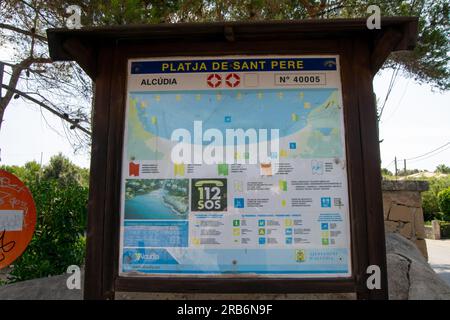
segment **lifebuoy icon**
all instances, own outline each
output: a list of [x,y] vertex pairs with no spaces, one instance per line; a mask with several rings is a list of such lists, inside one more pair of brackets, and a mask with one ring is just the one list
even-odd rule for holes
[[207,82],[208,86],[212,88],[215,88],[219,87],[222,83],[222,79],[220,75],[218,74],[210,74],[207,78]]
[[232,88],[239,86],[240,82],[240,76],[235,73],[229,73],[226,78],[226,82],[227,86],[231,87]]

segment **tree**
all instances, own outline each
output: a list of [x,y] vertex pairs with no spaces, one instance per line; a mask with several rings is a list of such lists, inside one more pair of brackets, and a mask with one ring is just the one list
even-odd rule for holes
[[445,165],[446,164],[441,164],[436,167],[435,173],[450,174],[450,167]]
[[0,5],[0,45],[10,53],[11,61],[3,62],[5,69],[6,84],[1,85],[7,91],[0,101],[0,129],[4,119],[4,112],[13,99],[23,99],[49,111],[63,119],[65,124],[64,131],[75,148],[87,146],[90,139],[89,122],[90,103],[92,94],[91,83],[89,79],[75,63],[53,63],[48,54],[47,39],[45,29],[64,25],[64,9],[67,4],[61,1],[25,0],[1,0]]
[[35,181],[40,179],[41,171],[42,169],[40,164],[39,164],[35,161],[30,161],[32,162],[28,162],[23,166],[1,166],[0,168],[7,171],[12,173],[18,177],[24,184],[28,185],[35,182]]
[[450,71],[449,12],[448,0],[307,0],[109,0],[74,0],[68,1],[56,0],[52,1],[36,0],[2,0],[0,4],[0,44],[7,47],[14,52],[14,62],[7,62],[9,78],[6,94],[0,103],[0,126],[3,119],[4,111],[13,98],[23,98],[55,113],[68,123],[66,132],[76,148],[89,145],[90,110],[93,90],[90,81],[75,63],[54,63],[49,59],[45,32],[46,28],[64,27],[67,16],[65,10],[68,5],[79,5],[83,12],[82,20],[83,26],[118,25],[137,23],[162,23],[224,21],[244,21],[317,18],[322,19],[342,17],[367,17],[367,6],[374,4],[379,5],[383,16],[397,16],[414,15],[419,17],[419,35],[416,49],[411,52],[394,52],[384,66],[396,69],[395,75],[401,69],[408,75],[420,82],[426,82],[441,90],[450,89]]
[[440,90],[446,90],[450,89],[450,56],[447,54],[450,50],[449,34],[450,28],[450,3],[446,0],[392,0],[388,1],[382,0],[369,1],[363,0],[348,0],[341,2],[345,3],[342,9],[342,15],[351,17],[356,16],[363,16],[369,4],[379,5],[383,16],[417,16],[419,19],[419,30],[416,48],[412,51],[398,52],[393,52],[384,67],[395,68],[402,68],[406,75],[413,77],[416,81],[429,83]]
[[58,155],[54,156],[50,159],[49,164],[43,169],[42,179],[47,180],[56,180],[59,184],[64,186],[73,185],[88,186],[88,179],[89,173],[87,169],[80,168],[73,164],[70,160],[59,153]]
[[389,170],[386,168],[382,168],[381,171],[382,176],[393,176],[393,173]]

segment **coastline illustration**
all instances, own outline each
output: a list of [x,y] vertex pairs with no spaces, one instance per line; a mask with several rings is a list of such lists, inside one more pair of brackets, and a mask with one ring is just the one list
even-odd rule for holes
[[189,204],[189,179],[126,179],[125,204],[125,219],[175,219],[180,220],[187,219]]
[[[203,120],[203,131],[213,127],[224,133],[226,129],[280,129],[280,148],[283,149],[282,157],[297,158],[333,158],[342,156],[341,115],[340,97],[337,89],[327,88],[325,89],[301,89],[267,90],[263,91],[253,90],[240,90],[215,93],[202,91],[186,92],[176,92],[130,93],[129,113],[128,120],[129,140],[135,142],[128,145],[127,151],[129,160],[154,160],[169,161],[172,149],[178,142],[170,140],[171,133],[177,128],[185,128],[191,132],[194,120]],[[257,122],[258,127],[254,128],[255,122],[243,114],[258,114],[261,120]],[[297,146],[291,149],[294,142]]]

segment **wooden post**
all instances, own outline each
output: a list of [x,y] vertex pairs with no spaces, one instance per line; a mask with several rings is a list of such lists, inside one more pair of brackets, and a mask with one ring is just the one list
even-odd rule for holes
[[394,160],[395,162],[395,175],[397,178],[398,172],[397,162],[397,158],[396,156]]
[[4,66],[5,66],[3,62],[0,61],[0,101],[2,98],[2,88],[3,80],[4,70]]

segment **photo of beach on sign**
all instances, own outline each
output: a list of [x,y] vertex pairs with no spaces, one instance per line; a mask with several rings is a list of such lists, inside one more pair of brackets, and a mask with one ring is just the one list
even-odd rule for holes
[[189,179],[127,179],[125,190],[125,219],[141,220],[146,219],[153,219],[164,220],[168,219],[181,220],[187,219],[189,204]]

